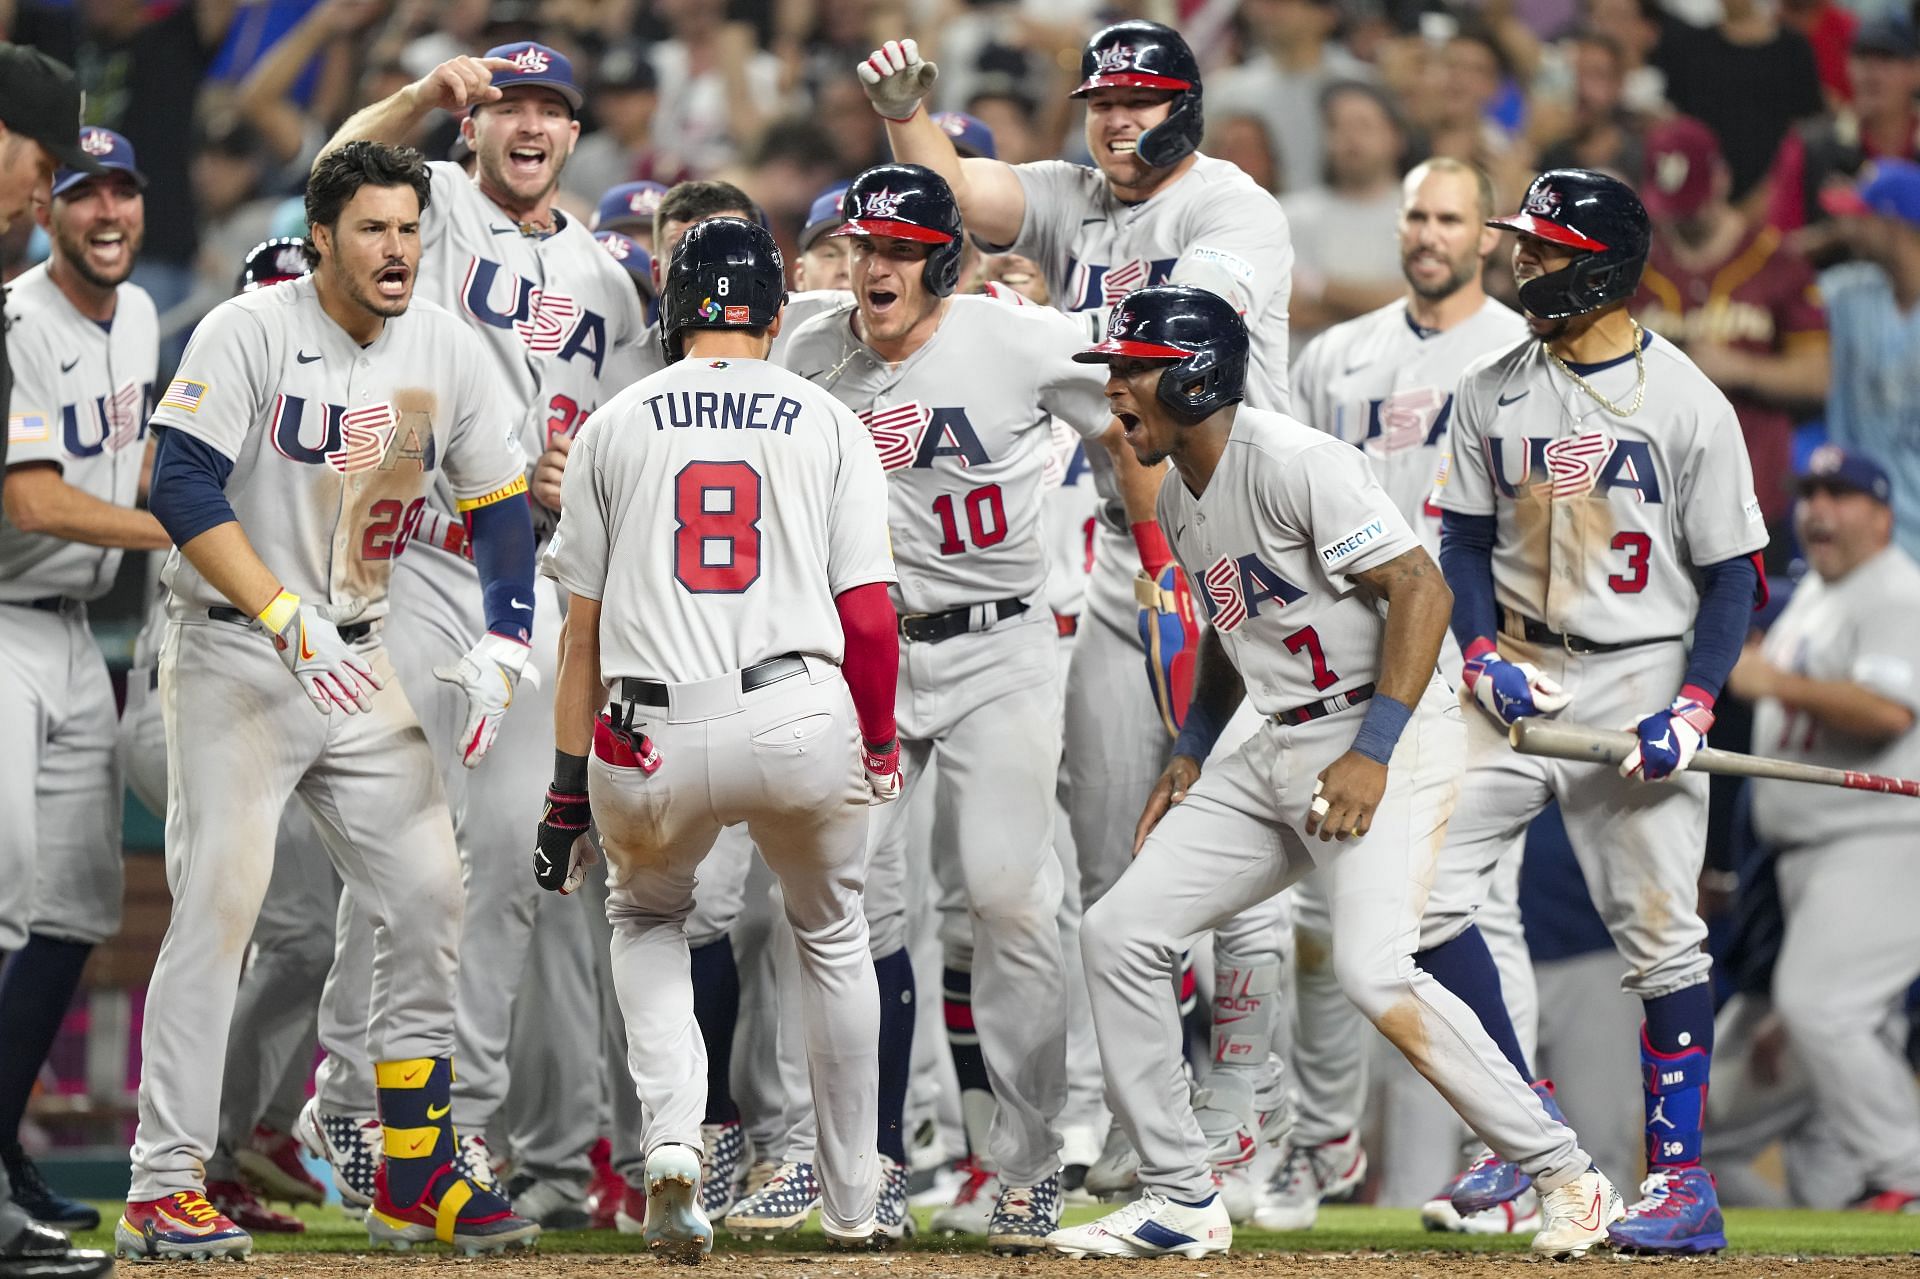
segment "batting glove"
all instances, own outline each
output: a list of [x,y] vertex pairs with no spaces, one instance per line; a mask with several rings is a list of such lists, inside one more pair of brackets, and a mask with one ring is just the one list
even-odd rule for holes
[[1709,706],[1691,697],[1683,695],[1676,698],[1670,707],[1641,719],[1633,728],[1639,743],[1618,766],[1622,777],[1656,781],[1665,780],[1683,771],[1703,745],[1715,721],[1714,713]]
[[1564,708],[1571,699],[1556,681],[1540,672],[1532,663],[1514,663],[1499,657],[1496,651],[1488,649],[1479,656],[1468,659],[1463,670],[1463,681],[1480,705],[1504,724],[1509,725],[1524,717],[1553,714]]
[[466,694],[468,710],[460,741],[463,765],[470,769],[476,767],[494,743],[502,716],[511,703],[530,651],[527,643],[489,632],[453,665],[434,668],[435,678],[460,686]]
[[586,837],[592,818],[585,782],[586,762],[584,757],[565,756],[556,761],[556,779],[547,790],[545,806],[537,833],[533,862],[536,881],[544,889],[568,895],[582,885],[587,869],[599,859],[591,839]]
[[891,802],[901,796],[904,780],[901,766],[899,742],[897,738],[877,747],[862,741],[862,764],[870,791],[869,805],[879,805]]
[[906,39],[899,41],[888,41],[857,65],[857,73],[875,111],[884,118],[898,122],[909,120],[930,95],[938,75],[937,64],[921,59],[915,40]]
[[258,616],[259,625],[271,636],[281,659],[322,714],[337,709],[347,714],[372,711],[371,694],[383,687],[366,658],[356,651],[340,636],[332,607],[303,604],[296,595],[283,589]]
[[1200,632],[1193,600],[1185,575],[1177,564],[1169,562],[1152,578],[1143,569],[1135,577],[1136,621],[1145,654],[1147,675],[1157,709],[1170,737],[1177,737],[1185,720],[1191,697]]

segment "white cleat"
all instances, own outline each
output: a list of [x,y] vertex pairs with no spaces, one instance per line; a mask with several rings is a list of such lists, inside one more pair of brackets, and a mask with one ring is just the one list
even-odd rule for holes
[[1088,1168],[1083,1185],[1088,1193],[1105,1202],[1123,1202],[1132,1198],[1138,1189],[1138,1157],[1119,1122],[1115,1120],[1110,1124],[1100,1157]]
[[1082,1226],[1057,1230],[1047,1237],[1047,1246],[1071,1258],[1100,1257],[1146,1258],[1177,1255],[1192,1260],[1229,1251],[1234,1227],[1218,1193],[1196,1206],[1179,1203],[1150,1190],[1143,1190],[1137,1199],[1102,1218]]
[[1543,1224],[1539,1195],[1530,1187],[1520,1195],[1506,1203],[1460,1218],[1456,1231],[1460,1233],[1480,1235],[1525,1234],[1539,1230]]
[[647,1157],[645,1167],[646,1203],[644,1233],[649,1251],[666,1260],[697,1265],[713,1248],[713,1228],[699,1201],[702,1149],[693,1146],[675,1143],[656,1147]]
[[1338,1139],[1312,1146],[1289,1145],[1284,1159],[1268,1181],[1262,1203],[1254,1211],[1254,1222],[1260,1229],[1278,1231],[1297,1231],[1313,1229],[1321,1202],[1351,1196],[1365,1181],[1369,1163],[1356,1133],[1349,1133]]
[[1543,1225],[1530,1244],[1533,1253],[1558,1259],[1582,1257],[1593,1245],[1606,1241],[1609,1225],[1625,1217],[1626,1210],[1622,1197],[1606,1177],[1591,1167],[1575,1179],[1539,1196]]

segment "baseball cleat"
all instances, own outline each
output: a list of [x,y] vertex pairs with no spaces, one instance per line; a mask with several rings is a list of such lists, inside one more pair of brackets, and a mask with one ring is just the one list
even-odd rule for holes
[[627,1184],[623,1179],[623,1189],[616,1214],[615,1227],[618,1233],[628,1235],[639,1235],[643,1233],[646,1204],[644,1189]]
[[11,1201],[32,1220],[65,1232],[89,1231],[99,1227],[101,1220],[99,1212],[89,1205],[59,1194],[48,1185],[37,1165],[17,1143],[0,1152],[11,1188]]
[[1001,1189],[997,1175],[970,1157],[957,1166],[964,1178],[951,1203],[936,1210],[931,1217],[931,1229],[937,1233],[976,1236],[986,1235]]
[[[1487,1151],[1464,1172],[1454,1188],[1451,1198],[1454,1208],[1463,1218],[1514,1199],[1531,1185],[1531,1178],[1515,1165]],[[1565,1119],[1555,1099],[1551,1081],[1541,1080],[1530,1085],[1550,1117],[1564,1125]]]
[[664,1260],[697,1265],[713,1248],[713,1228],[701,1205],[700,1182],[704,1157],[702,1150],[684,1144],[670,1143],[654,1148],[645,1162],[646,1205],[643,1231],[649,1250]]
[[1890,1214],[1907,1214],[1920,1213],[1920,1195],[1898,1189],[1870,1190],[1848,1206],[1850,1211]]
[[1627,1215],[1623,1200],[1609,1180],[1595,1168],[1590,1168],[1570,1182],[1538,1195],[1539,1209],[1542,1225],[1531,1241],[1530,1248],[1534,1254],[1559,1259],[1581,1258],[1594,1246],[1607,1240],[1609,1227]]
[[460,1170],[467,1178],[482,1188],[499,1194],[503,1191],[499,1176],[502,1164],[494,1158],[485,1137],[477,1133],[469,1133],[458,1137],[458,1161]]
[[274,1210],[243,1182],[210,1180],[207,1184],[206,1197],[219,1211],[244,1230],[256,1234],[296,1234],[305,1232],[306,1224],[295,1216]]
[[891,1241],[878,1230],[876,1222],[872,1219],[855,1228],[848,1229],[835,1226],[823,1216],[821,1225],[829,1250],[849,1252],[885,1250],[891,1246]]
[[1641,1198],[1626,1209],[1625,1215],[1608,1230],[1607,1244],[1620,1252],[1692,1254],[1720,1251],[1726,1247],[1724,1221],[1718,1205],[1715,1183],[1705,1169],[1695,1167],[1654,1170],[1641,1184]]
[[1061,1194],[1059,1173],[1055,1173],[1030,1187],[1005,1186],[1001,1190],[991,1215],[987,1235],[988,1246],[997,1253],[1023,1254],[1047,1247],[1049,1238],[1060,1226]]
[[320,1110],[317,1097],[311,1097],[304,1105],[296,1122],[294,1136],[309,1154],[328,1163],[332,1170],[332,1179],[344,1205],[351,1209],[364,1209],[373,1203],[376,1176],[383,1150],[382,1127],[377,1117],[362,1117],[333,1114]]
[[312,1175],[301,1161],[299,1143],[289,1134],[259,1125],[253,1130],[248,1145],[234,1152],[234,1159],[242,1178],[265,1200],[277,1200],[291,1204],[323,1204],[326,1198],[325,1189]]
[[795,1231],[805,1224],[820,1201],[819,1187],[812,1163],[787,1162],[782,1164],[759,1191],[738,1201],[724,1219],[724,1229],[743,1238],[768,1238]]
[[134,1260],[212,1260],[224,1258],[244,1260],[252,1250],[252,1237],[212,1205],[200,1191],[186,1191],[147,1201],[129,1202],[115,1229],[115,1254],[120,1258]]
[[1280,1231],[1310,1230],[1315,1224],[1320,1203],[1349,1196],[1364,1183],[1368,1169],[1367,1155],[1356,1133],[1350,1132],[1337,1139],[1311,1146],[1289,1146],[1285,1158],[1269,1179],[1262,1202],[1254,1209],[1253,1222],[1261,1229]]
[[617,1229],[617,1215],[627,1188],[625,1181],[612,1167],[610,1141],[603,1137],[596,1141],[589,1154],[592,1173],[586,1196],[586,1207],[589,1217],[588,1228],[606,1230]]
[[888,1243],[908,1238],[916,1233],[916,1224],[910,1211],[908,1190],[909,1176],[907,1168],[885,1155],[880,1155],[880,1184],[875,1208],[874,1227],[877,1234]]
[[589,1228],[592,1222],[584,1191],[574,1182],[557,1178],[538,1178],[530,1174],[523,1174],[510,1181],[506,1195],[516,1214],[538,1223],[544,1231],[576,1231]]
[[1139,1186],[1138,1178],[1139,1160],[1118,1120],[1114,1120],[1109,1127],[1100,1156],[1088,1170],[1084,1183],[1086,1191],[1103,1201],[1114,1202],[1133,1197]]
[[1253,1179],[1253,1166],[1259,1150],[1258,1122],[1254,1114],[1250,1088],[1238,1087],[1196,1089],[1192,1098],[1193,1112],[1209,1145],[1209,1160],[1215,1186],[1236,1225],[1252,1220],[1259,1190]]
[[741,1197],[749,1196],[758,1193],[781,1167],[781,1161],[765,1158],[758,1158],[747,1169]]
[[701,1124],[702,1157],[701,1207],[709,1219],[723,1218],[734,1201],[746,1153],[746,1139],[743,1126],[736,1120],[725,1124]]
[[1513,1200],[1463,1218],[1453,1207],[1445,1189],[1421,1206],[1422,1226],[1429,1231],[1482,1235],[1527,1233],[1539,1230],[1542,1224],[1540,1197],[1532,1187]]
[[1090,1256],[1140,1258],[1176,1255],[1195,1261],[1209,1254],[1225,1254],[1231,1246],[1233,1226],[1217,1193],[1199,1204],[1181,1204],[1150,1190],[1144,1190],[1136,1200],[1093,1222],[1079,1227],[1057,1230],[1045,1239],[1048,1246],[1076,1260]]
[[386,1167],[383,1163],[376,1175],[376,1194],[365,1218],[371,1244],[405,1252],[415,1243],[445,1242],[466,1256],[532,1248],[541,1233],[540,1225],[515,1214],[510,1204],[496,1192],[477,1184],[452,1165],[444,1165],[429,1181],[430,1188],[411,1206],[394,1202],[387,1193]]

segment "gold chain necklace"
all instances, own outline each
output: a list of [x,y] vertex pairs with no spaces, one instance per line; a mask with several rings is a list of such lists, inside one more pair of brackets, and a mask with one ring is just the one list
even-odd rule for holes
[[1576,385],[1611,414],[1621,418],[1630,417],[1642,407],[1646,390],[1646,378],[1643,349],[1643,331],[1637,321],[1630,321],[1632,327],[1633,349],[1636,371],[1636,389],[1631,403],[1623,409],[1604,396],[1554,352],[1546,342],[1541,343],[1543,350],[1551,362]]

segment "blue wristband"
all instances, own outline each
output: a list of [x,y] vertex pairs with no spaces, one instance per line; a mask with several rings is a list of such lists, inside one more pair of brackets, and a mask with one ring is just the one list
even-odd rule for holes
[[1393,698],[1376,693],[1369,701],[1367,713],[1350,749],[1384,765],[1388,764],[1398,740],[1413,712],[1411,707]]

